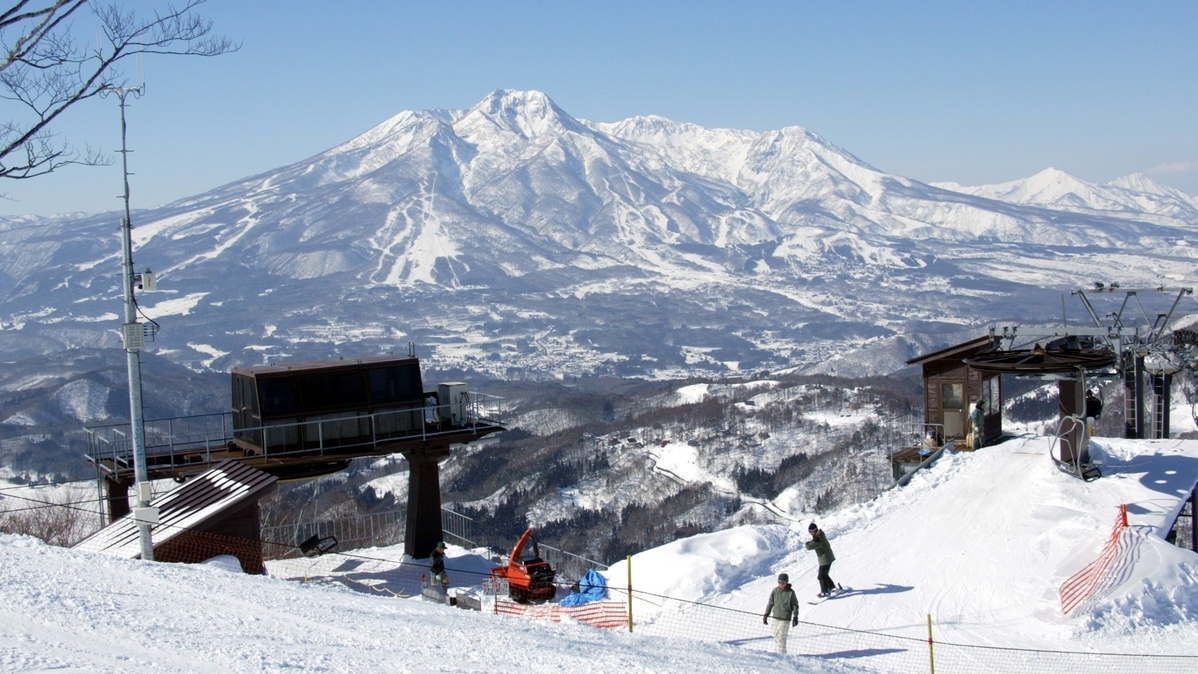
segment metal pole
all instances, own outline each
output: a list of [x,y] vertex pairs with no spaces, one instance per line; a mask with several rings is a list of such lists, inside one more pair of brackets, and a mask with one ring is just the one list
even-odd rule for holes
[[628,628],[630,633],[633,632],[633,605],[632,574],[631,555],[626,555],[627,575],[628,612]]
[[932,628],[932,618],[930,614],[927,614],[928,636],[929,654],[930,674],[935,674],[934,655],[934,646]]
[[[137,322],[137,310],[134,295],[135,276],[132,259],[130,197],[125,109],[128,94],[139,97],[143,91],[142,86],[131,88],[108,88],[104,93],[115,93],[119,98],[121,122],[121,148],[124,191],[123,195],[125,215],[121,223],[122,264],[124,304],[124,321],[122,332],[127,358],[131,425],[135,475],[136,513],[146,515],[151,493],[146,468],[144,427],[139,352],[144,343],[144,325]],[[144,519],[137,518],[142,560],[153,561],[153,547],[150,522]]]

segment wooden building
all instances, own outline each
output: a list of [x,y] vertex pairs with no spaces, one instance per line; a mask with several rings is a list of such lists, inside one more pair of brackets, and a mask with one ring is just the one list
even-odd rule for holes
[[978,399],[985,401],[984,444],[988,445],[999,441],[1002,435],[1002,402],[1000,374],[984,372],[968,365],[965,360],[991,348],[991,338],[985,336],[909,360],[907,365],[921,365],[924,389],[925,431],[935,433],[938,445],[951,440],[958,448],[965,449],[965,437],[970,431],[969,415]]

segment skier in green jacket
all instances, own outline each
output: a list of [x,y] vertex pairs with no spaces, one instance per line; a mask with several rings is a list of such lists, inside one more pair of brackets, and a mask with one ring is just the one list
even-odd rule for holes
[[808,529],[812,539],[805,544],[805,548],[816,551],[818,564],[818,578],[820,585],[819,597],[829,597],[838,587],[830,577],[829,572],[831,565],[835,559],[831,546],[825,534],[819,528],[813,521]]
[[985,401],[980,399],[976,401],[975,406],[970,415],[970,421],[972,440],[972,445],[971,449],[979,449],[983,447],[985,442]]
[[790,627],[797,626],[798,618],[798,600],[789,582],[788,575],[784,573],[778,576],[778,586],[772,590],[762,622],[768,626],[773,618],[773,635],[778,653],[787,654],[786,643]]

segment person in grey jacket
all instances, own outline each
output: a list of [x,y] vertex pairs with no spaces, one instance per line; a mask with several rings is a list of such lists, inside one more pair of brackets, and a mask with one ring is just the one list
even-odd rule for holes
[[971,449],[979,449],[983,447],[985,442],[985,404],[984,400],[977,400],[969,418],[971,427],[972,443]]
[[772,590],[766,608],[762,623],[769,625],[772,617],[773,621],[773,635],[778,653],[787,654],[786,643],[790,627],[797,626],[798,618],[798,600],[789,582],[788,575],[784,573],[778,576],[778,586]]
[[813,521],[808,529],[812,539],[805,544],[806,549],[813,550],[817,553],[818,569],[817,577],[820,584],[820,590],[819,597],[829,597],[838,587],[829,576],[830,567],[835,559],[831,546],[825,534],[819,528]]

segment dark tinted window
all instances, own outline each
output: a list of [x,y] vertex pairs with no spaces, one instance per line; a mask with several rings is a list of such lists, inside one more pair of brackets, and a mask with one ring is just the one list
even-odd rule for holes
[[244,377],[233,375],[231,379],[232,388],[231,395],[231,405],[233,410],[236,410],[245,404],[243,393],[244,387]]
[[422,398],[422,387],[419,368],[417,363],[410,363],[394,366],[373,368],[369,370],[370,390],[371,400],[376,404],[383,404],[400,401]]
[[285,377],[262,379],[258,381],[258,395],[262,416],[270,416],[297,413],[298,405],[292,379]]
[[364,373],[358,371],[329,374],[310,375],[299,377],[299,387],[304,409],[308,411],[357,405],[362,406],[367,403],[367,392]]
[[255,381],[250,377],[238,375],[234,375],[233,380],[233,392],[232,407],[235,412],[240,412],[243,408],[254,414],[258,414],[257,397],[255,393]]

